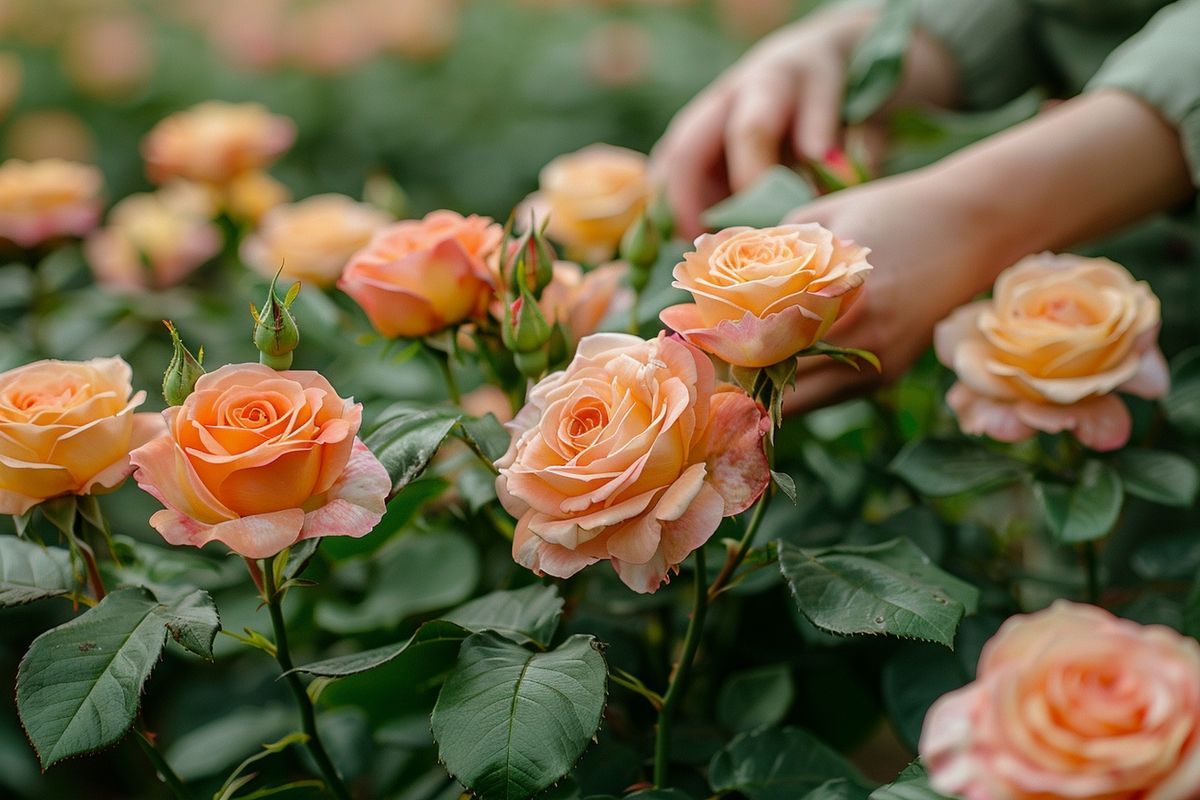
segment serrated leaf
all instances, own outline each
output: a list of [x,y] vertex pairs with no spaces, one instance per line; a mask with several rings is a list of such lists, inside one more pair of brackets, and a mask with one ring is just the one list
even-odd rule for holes
[[472,632],[460,625],[442,620],[432,620],[422,625],[404,642],[380,647],[354,654],[327,659],[296,667],[294,671],[322,677],[342,677],[358,674],[383,665],[407,653],[417,655],[426,660],[439,659],[439,654],[448,655],[452,663],[463,640]]
[[914,761],[904,769],[894,782],[878,788],[870,794],[869,800],[949,800],[947,797],[936,792],[929,786],[929,779],[925,769],[919,762]]
[[848,66],[846,94],[843,103],[843,118],[850,124],[862,123],[878,111],[897,89],[903,69],[904,58],[910,44],[916,16],[916,3],[911,0],[888,0],[883,11],[871,28],[854,49]]
[[1050,530],[1057,540],[1064,543],[1077,543],[1097,540],[1109,534],[1117,522],[1124,498],[1121,480],[1113,469],[1098,460],[1088,460],[1080,471],[1076,484],[1072,486],[1039,482],[1035,486],[1035,492]]
[[926,439],[913,442],[903,448],[889,466],[889,471],[903,479],[921,493],[930,497],[944,497],[984,488],[990,488],[1017,481],[1028,473],[1028,467],[1020,461],[992,452],[976,442],[965,440],[944,440]]
[[473,632],[493,631],[520,644],[532,642],[543,647],[548,646],[558,625],[564,603],[555,586],[532,585],[518,590],[497,591],[467,603],[443,615],[442,619],[456,623]]
[[19,667],[17,682],[17,707],[23,725],[44,769],[66,758],[108,746],[122,737],[134,719],[143,685],[161,654],[166,638],[157,600],[143,588],[115,590],[94,608],[35,639]]
[[815,199],[816,193],[805,178],[785,166],[777,165],[764,173],[762,177],[749,187],[705,211],[701,219],[706,228],[719,229],[737,226],[766,227],[777,225],[793,210]]
[[77,514],[77,498],[73,494],[61,497],[54,498],[41,503],[39,508],[47,521],[69,539],[73,538],[75,522]]
[[406,407],[401,410],[390,413],[384,422],[365,438],[364,442],[384,466],[393,482],[392,495],[396,494],[424,471],[446,438],[459,420],[458,415],[436,409],[418,410]]
[[213,660],[212,646],[221,627],[219,615],[211,596],[205,591],[197,589],[174,602],[161,608],[160,612],[164,623],[172,638],[187,650],[205,659]]
[[797,505],[797,498],[795,481],[791,475],[780,471],[771,470],[771,479],[782,494],[789,499],[793,506]]
[[827,781],[805,795],[801,800],[867,800],[870,793],[869,788],[844,778],[838,778]]
[[502,457],[508,449],[511,437],[509,433],[493,414],[489,413],[481,417],[464,417],[461,421],[459,428],[463,437],[476,446],[490,461],[494,462]]
[[779,542],[779,564],[800,611],[818,628],[837,634],[885,634],[903,638],[933,641],[952,648],[956,629],[963,616],[976,610],[979,594],[976,588],[940,569],[908,539],[900,538],[876,545],[805,549],[785,542]]
[[393,536],[408,526],[416,517],[426,503],[442,494],[450,486],[446,481],[435,477],[424,477],[413,481],[388,501],[385,514],[370,536],[357,538],[345,537],[327,537],[321,540],[323,553],[333,560],[338,561],[357,556],[365,556],[378,550],[389,542]]
[[556,783],[572,768],[598,729],[605,702],[607,669],[594,638],[576,634],[551,652],[534,653],[493,632],[473,634],[463,643],[457,665],[443,686],[430,719],[440,758],[450,773],[482,800],[515,800],[532,796]]
[[13,606],[69,593],[75,586],[68,550],[46,547],[33,542],[6,535],[0,537],[0,607]]
[[723,727],[734,732],[752,731],[776,724],[784,719],[794,699],[794,687],[791,671],[786,664],[777,664],[734,673],[722,687],[717,697],[717,719]]
[[719,793],[735,791],[751,800],[796,800],[831,780],[842,779],[866,787],[865,779],[844,758],[807,732],[796,728],[786,728],[739,735],[713,757],[709,769],[709,780],[713,791]]
[[1200,469],[1188,458],[1171,452],[1152,450],[1126,449],[1118,455],[1115,464],[1126,491],[1133,495],[1159,504],[1176,507],[1189,507],[1194,504],[1200,484]]
[[288,549],[288,555],[286,564],[283,570],[283,578],[287,580],[294,580],[300,576],[317,553],[323,541],[321,538],[304,539]]

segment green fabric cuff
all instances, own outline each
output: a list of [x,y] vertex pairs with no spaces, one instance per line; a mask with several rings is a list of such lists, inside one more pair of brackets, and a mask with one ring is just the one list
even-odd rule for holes
[[1181,0],[1162,10],[1138,33],[1112,52],[1086,87],[1085,91],[1108,88],[1120,89],[1134,94],[1153,106],[1178,128],[1194,185],[1200,188],[1200,0]]
[[919,0],[917,25],[950,50],[958,65],[962,90],[968,105],[977,108],[996,108],[1022,94],[1039,81],[1041,70],[1033,29],[1031,12],[1022,0]]

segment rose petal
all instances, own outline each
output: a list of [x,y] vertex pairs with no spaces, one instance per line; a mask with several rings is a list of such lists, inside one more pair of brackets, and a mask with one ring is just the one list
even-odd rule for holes
[[705,448],[708,455],[707,464],[710,484],[719,492],[725,503],[724,516],[732,516],[743,512],[753,504],[766,488],[770,480],[769,465],[762,442],[770,428],[771,422],[764,409],[748,396],[739,391],[723,391],[713,395]]
[[1138,364],[1138,371],[1134,376],[1119,387],[1121,391],[1147,399],[1157,399],[1163,397],[1170,389],[1170,370],[1165,358],[1157,345],[1153,343],[1142,355]]
[[660,313],[660,319],[692,344],[732,365],[754,368],[768,367],[787,359],[814,343],[824,334],[832,322],[811,317],[805,308],[793,306],[761,319],[747,312],[736,322],[723,320],[713,327],[695,327],[700,313],[689,303],[669,307]]
[[1014,403],[995,400],[978,394],[962,382],[956,382],[946,394],[946,401],[958,419],[960,429],[965,433],[973,435],[986,435],[998,441],[1011,443],[1027,439],[1035,434],[1035,430],[1018,416]]
[[1021,421],[1030,427],[1050,433],[1069,431],[1084,445],[1096,451],[1109,451],[1118,449],[1128,442],[1131,433],[1132,421],[1127,407],[1119,397],[1114,395],[1106,395],[1071,405],[1061,406],[1020,402],[1015,405],[1016,414]]
[[391,489],[391,481],[387,471],[361,440],[355,438],[352,452],[343,472],[329,489],[325,505],[306,514],[300,539],[338,536],[361,537],[372,531],[386,511],[386,498]]
[[214,525],[206,525],[170,509],[159,510],[150,518],[150,524],[171,544],[201,547],[212,541],[219,541],[238,554],[251,559],[269,558],[298,541],[305,519],[303,509],[295,508],[259,515],[237,518]]

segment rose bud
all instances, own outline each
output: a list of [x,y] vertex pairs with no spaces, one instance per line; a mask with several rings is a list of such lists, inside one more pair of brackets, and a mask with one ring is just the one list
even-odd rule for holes
[[300,336],[297,323],[289,309],[299,292],[300,283],[294,283],[283,302],[280,301],[275,291],[277,276],[272,281],[268,290],[268,297],[261,312],[251,306],[251,313],[255,323],[253,334],[253,340],[260,353],[260,362],[275,369],[285,370],[290,368],[293,358],[292,353],[299,344]]
[[181,405],[192,392],[197,381],[205,372],[202,366],[204,351],[200,348],[198,357],[194,356],[184,345],[175,327],[170,321],[163,320],[171,336],[173,347],[173,356],[164,375],[162,387],[164,400],[171,406]]

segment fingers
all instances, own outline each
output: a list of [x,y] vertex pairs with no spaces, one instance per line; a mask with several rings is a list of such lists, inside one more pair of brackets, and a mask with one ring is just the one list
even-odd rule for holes
[[828,152],[838,144],[841,127],[841,109],[844,88],[842,74],[812,71],[805,77],[802,100],[796,109],[796,118],[793,127],[793,146],[798,156],[812,160],[823,160]]
[[780,151],[796,105],[795,85],[784,73],[763,73],[753,81],[744,81],[735,99],[725,132],[725,148],[730,186],[736,192],[751,186],[766,170],[780,162]]
[[700,214],[726,194],[720,176],[722,161],[725,125],[730,96],[724,90],[711,90],[699,96],[678,114],[652,155],[653,175],[664,192],[668,203],[674,212],[680,235],[690,240],[702,232]]

